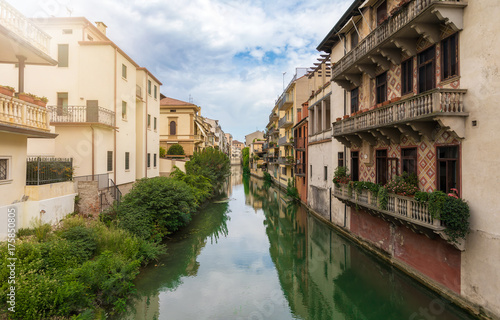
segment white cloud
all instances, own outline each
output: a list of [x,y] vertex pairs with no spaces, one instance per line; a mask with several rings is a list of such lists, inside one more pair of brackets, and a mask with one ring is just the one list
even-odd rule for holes
[[15,2],[8,0],[27,16],[67,16],[71,10],[73,16],[84,16],[91,21],[104,21],[108,26],[108,36],[142,66],[146,67],[163,82],[162,94],[186,101],[191,95],[196,103],[202,106],[202,113],[211,118],[220,119],[224,131],[228,132],[241,141],[245,135],[255,130],[264,128],[275,99],[282,92],[283,71],[286,84],[292,77],[296,67],[310,67],[319,55],[315,48],[350,4],[350,0],[273,1],[255,0],[152,0],[145,1],[135,0],[19,0]]

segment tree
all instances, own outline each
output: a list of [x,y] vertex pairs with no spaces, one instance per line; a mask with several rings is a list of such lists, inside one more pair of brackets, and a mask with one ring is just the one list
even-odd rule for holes
[[179,144],[174,144],[168,149],[167,154],[170,155],[185,155],[183,147]]
[[217,190],[220,185],[224,182],[226,177],[230,174],[230,161],[228,156],[224,153],[213,148],[207,148],[199,152],[195,152],[190,161],[187,162],[185,166],[187,175],[200,175],[208,178],[215,188]]

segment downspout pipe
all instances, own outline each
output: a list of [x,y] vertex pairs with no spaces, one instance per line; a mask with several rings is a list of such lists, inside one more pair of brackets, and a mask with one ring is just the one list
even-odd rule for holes
[[117,76],[117,48],[115,48],[114,60],[114,115],[115,113],[114,122],[114,145],[113,158],[114,156],[113,173],[114,181],[115,185],[118,185],[116,170],[117,172],[117,154],[116,156],[117,148],[117,133],[116,135],[117,129]]

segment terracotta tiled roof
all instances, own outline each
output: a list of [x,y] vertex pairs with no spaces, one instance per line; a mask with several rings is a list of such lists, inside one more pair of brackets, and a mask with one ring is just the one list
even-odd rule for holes
[[162,106],[194,106],[194,104],[179,100],[167,97],[161,99],[160,104]]

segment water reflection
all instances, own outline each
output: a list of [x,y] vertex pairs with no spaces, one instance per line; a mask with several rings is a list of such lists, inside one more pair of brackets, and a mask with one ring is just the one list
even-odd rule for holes
[[259,179],[241,177],[240,167],[233,167],[233,173],[224,189],[231,201],[227,203],[209,205],[195,217],[189,227],[168,241],[168,255],[161,259],[157,266],[151,266],[142,272],[136,282],[139,297],[135,304],[135,312],[128,319],[304,319],[414,319],[470,319],[466,315],[411,279],[356,247],[308,214],[303,207],[288,204],[283,192]]

